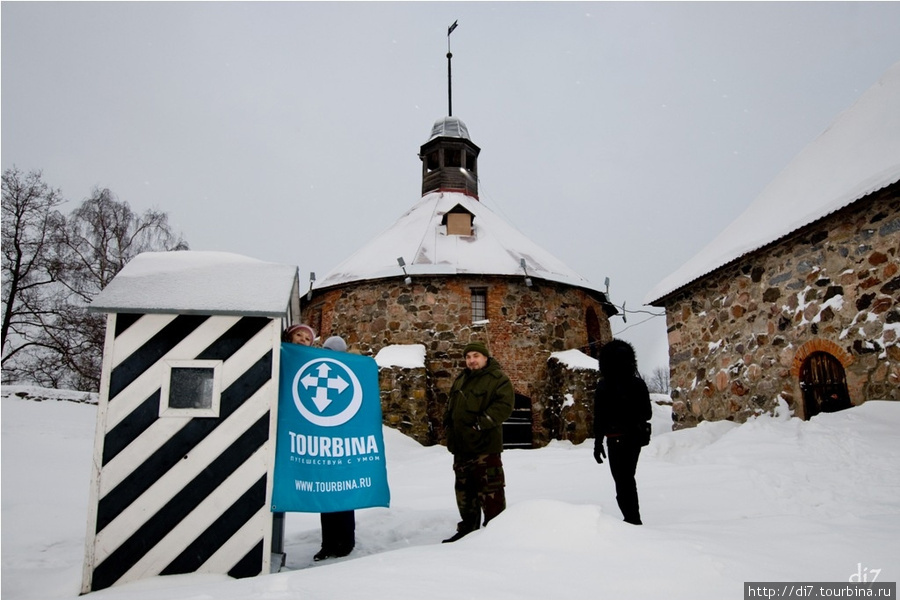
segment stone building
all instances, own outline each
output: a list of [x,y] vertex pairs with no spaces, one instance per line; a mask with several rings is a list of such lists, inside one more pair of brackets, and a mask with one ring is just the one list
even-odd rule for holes
[[666,309],[675,428],[695,425],[703,420],[743,420],[763,412],[773,412],[783,401],[798,416],[807,419],[820,412],[838,410],[872,399],[900,400],[900,109],[900,66],[899,62],[795,159],[730,226],[701,253],[658,285],[649,295],[646,303]]
[[[463,361],[462,349],[470,340],[484,340],[513,382],[516,394],[515,429],[507,425],[507,439],[521,446],[540,446],[560,437],[559,416],[551,410],[547,380],[548,361],[552,352],[596,347],[612,337],[608,318],[617,312],[601,291],[504,221],[479,201],[477,160],[481,149],[471,141],[466,125],[456,117],[439,119],[419,154],[422,164],[422,197],[389,228],[312,285],[303,301],[302,316],[323,336],[340,335],[361,353],[374,356],[385,346],[419,344],[425,347],[424,373],[382,373],[382,386],[387,378],[398,383],[385,388],[384,419],[426,445],[440,442],[443,436],[441,420],[450,386]],[[406,390],[398,400],[397,387]]]

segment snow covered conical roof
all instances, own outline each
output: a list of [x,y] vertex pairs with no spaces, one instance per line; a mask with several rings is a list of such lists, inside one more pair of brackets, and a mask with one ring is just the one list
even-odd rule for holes
[[[520,261],[525,259],[528,276],[598,291],[588,281],[492,212],[478,200],[458,192],[437,192],[427,194],[389,228],[336,267],[313,286],[317,290],[347,283],[389,277],[403,277],[403,272],[396,259],[404,258],[406,271],[410,276],[455,275],[459,274],[525,276]],[[472,214],[473,235],[468,236],[447,234],[443,216],[458,206]]]
[[738,258],[763,247],[818,219],[828,215],[874,192],[900,180],[900,61],[886,71],[880,80],[864,93],[854,105],[839,115],[829,128],[797,155],[792,161],[763,191],[744,212],[698,254],[664,279],[648,293],[644,303],[650,304]]

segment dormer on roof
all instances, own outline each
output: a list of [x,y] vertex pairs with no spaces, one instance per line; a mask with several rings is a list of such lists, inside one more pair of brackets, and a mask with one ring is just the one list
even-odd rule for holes
[[419,156],[423,163],[422,178],[422,196],[435,192],[461,192],[478,200],[478,187],[477,158],[481,149],[471,141],[466,125],[458,118],[453,116],[440,119],[434,123],[429,140],[421,146]]
[[460,204],[458,204],[445,213],[440,224],[446,227],[446,235],[452,235],[470,236],[474,235],[473,228],[474,214]]

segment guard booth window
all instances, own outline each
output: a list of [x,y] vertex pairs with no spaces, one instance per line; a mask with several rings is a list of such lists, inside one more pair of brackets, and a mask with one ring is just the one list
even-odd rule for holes
[[160,417],[218,417],[221,391],[221,371],[222,361],[210,360],[166,360],[161,388]]
[[173,408],[198,408],[207,409],[212,407],[213,385],[213,370],[201,368],[172,368],[171,373],[171,383],[169,401],[169,406]]

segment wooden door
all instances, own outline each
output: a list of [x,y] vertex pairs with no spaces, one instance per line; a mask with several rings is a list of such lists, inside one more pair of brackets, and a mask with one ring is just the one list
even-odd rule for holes
[[502,424],[503,432],[503,446],[505,449],[520,448],[525,448],[529,449],[533,447],[533,434],[532,427],[533,423],[531,401],[527,396],[516,394],[514,409],[510,417]]
[[843,366],[838,359],[826,352],[814,352],[805,359],[800,371],[800,385],[803,395],[805,419],[808,419],[822,412],[833,412],[851,407],[846,381],[846,376]]

